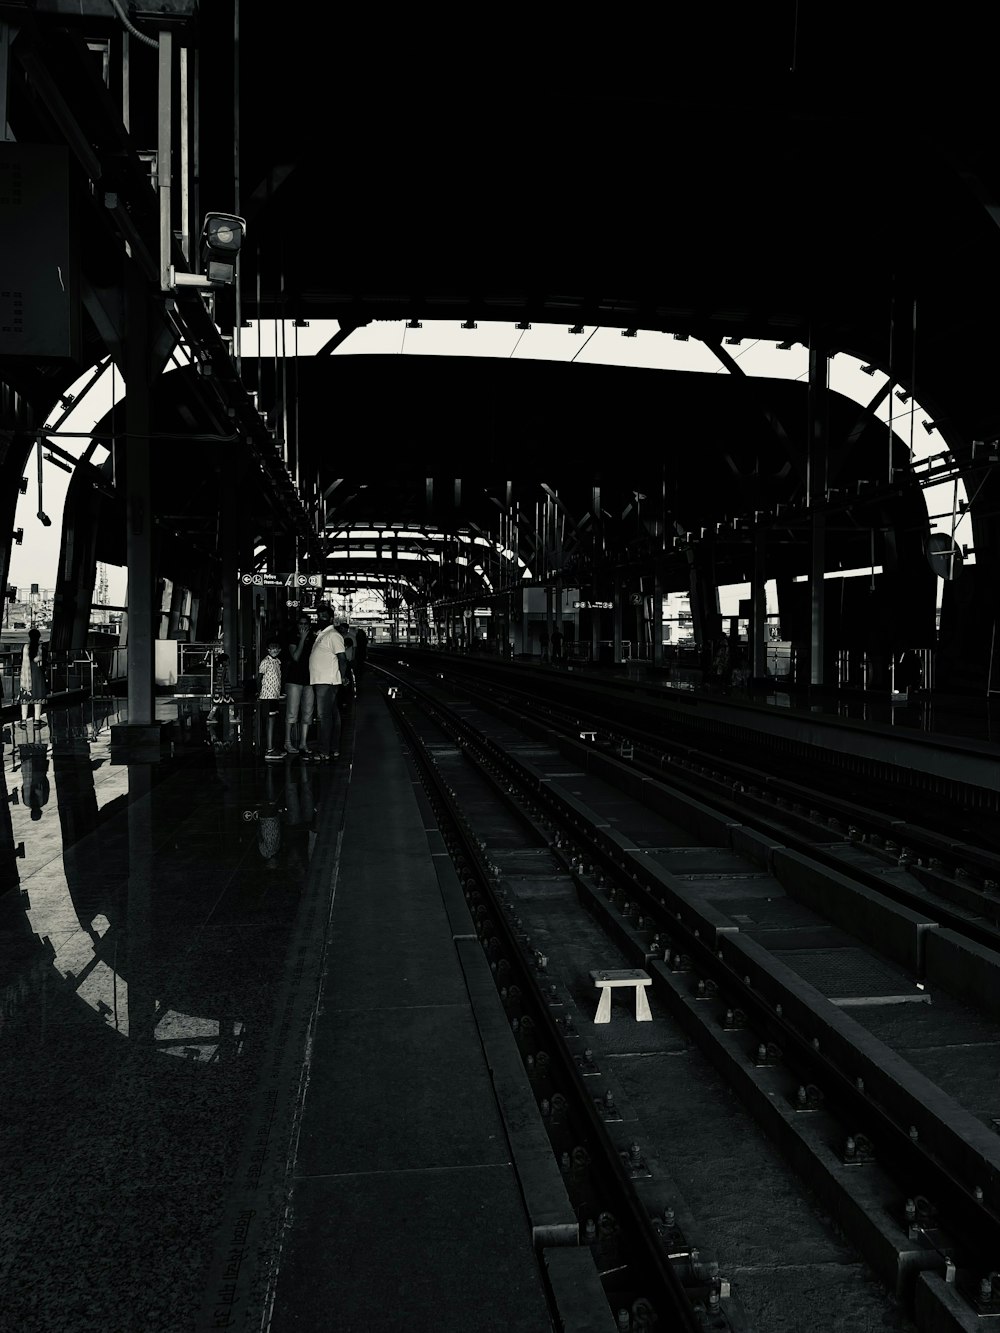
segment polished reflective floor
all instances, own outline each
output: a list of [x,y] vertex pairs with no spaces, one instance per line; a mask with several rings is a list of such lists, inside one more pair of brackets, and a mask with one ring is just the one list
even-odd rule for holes
[[[1,1327],[22,1330],[117,1333],[159,1328],[175,1333],[202,1326],[207,1272],[218,1259],[218,1233],[235,1172],[259,1098],[263,1053],[305,899],[324,890],[309,878],[327,794],[339,781],[335,767],[313,768],[296,760],[264,765],[248,744],[217,745],[190,725],[172,757],[156,765],[112,762],[109,726],[127,718],[110,699],[89,701],[41,720],[3,723],[4,800],[0,812],[0,1170]],[[178,704],[162,700],[157,713],[176,719]]]

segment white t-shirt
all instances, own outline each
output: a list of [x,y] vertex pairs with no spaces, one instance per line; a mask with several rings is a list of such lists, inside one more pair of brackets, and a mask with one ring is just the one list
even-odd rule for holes
[[310,684],[314,685],[319,684],[336,685],[342,682],[337,654],[346,652],[344,640],[340,633],[331,625],[317,633],[309,659],[309,668]]

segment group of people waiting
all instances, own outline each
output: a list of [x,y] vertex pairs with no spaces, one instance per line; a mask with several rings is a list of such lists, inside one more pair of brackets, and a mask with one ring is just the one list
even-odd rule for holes
[[[332,609],[324,603],[317,607],[315,626],[307,614],[300,613],[292,629],[269,635],[266,654],[258,668],[258,694],[262,731],[266,739],[265,760],[273,762],[300,755],[304,762],[321,763],[339,757],[342,709],[348,706],[358,690],[366,656],[367,636],[362,628],[351,628],[346,621],[334,624]],[[283,749],[277,742],[282,697],[284,701],[285,730]]]

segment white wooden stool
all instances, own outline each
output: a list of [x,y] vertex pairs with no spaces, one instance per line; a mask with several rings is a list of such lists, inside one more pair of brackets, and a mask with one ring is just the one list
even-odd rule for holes
[[651,978],[647,973],[639,969],[622,969],[618,970],[596,970],[589,973],[596,987],[601,988],[601,994],[594,1023],[610,1023],[611,1009],[611,992],[614,987],[631,986],[635,988],[636,1002],[636,1021],[651,1021],[652,1016],[644,989],[651,984]]

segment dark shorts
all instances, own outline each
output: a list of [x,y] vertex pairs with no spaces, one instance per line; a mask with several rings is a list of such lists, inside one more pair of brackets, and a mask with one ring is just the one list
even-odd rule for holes
[[283,710],[283,700],[279,698],[272,699],[260,699],[258,702],[259,714],[262,720],[266,719],[270,716],[278,716]]

